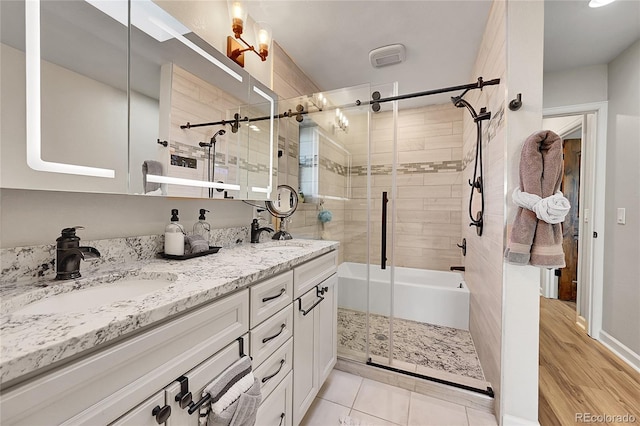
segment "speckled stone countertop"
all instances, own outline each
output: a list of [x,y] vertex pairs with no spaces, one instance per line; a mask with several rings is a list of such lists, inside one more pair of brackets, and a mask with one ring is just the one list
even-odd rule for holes
[[[20,292],[13,288],[2,294],[2,314],[0,318],[0,383],[4,383],[36,370],[108,342],[173,315],[183,312],[284,271],[320,255],[336,249],[339,243],[333,241],[296,239],[287,241],[240,245],[217,253],[182,261],[158,259],[125,264],[116,270],[106,271],[91,271],[91,275],[76,280],[56,281],[51,279],[35,281],[30,286],[20,285]],[[33,302],[53,295],[116,281],[124,276],[163,277],[172,280],[170,284],[150,293],[127,300],[120,301],[82,311],[50,314],[20,314],[15,311]]]

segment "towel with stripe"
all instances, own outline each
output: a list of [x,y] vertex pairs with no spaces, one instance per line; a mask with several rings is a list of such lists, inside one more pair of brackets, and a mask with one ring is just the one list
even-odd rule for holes
[[203,390],[203,398],[210,394],[211,400],[200,408],[200,424],[208,426],[254,426],[256,419],[256,414],[261,401],[260,382],[254,375],[252,371],[251,360],[250,356],[243,356],[221,374]]

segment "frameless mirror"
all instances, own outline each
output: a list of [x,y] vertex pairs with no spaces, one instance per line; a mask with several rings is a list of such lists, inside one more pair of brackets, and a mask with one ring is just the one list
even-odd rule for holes
[[[2,187],[16,188],[126,193],[128,169],[127,158],[127,83],[128,33],[126,22],[119,22],[87,1],[0,1],[1,30],[2,122]],[[126,16],[127,1],[114,0],[109,5]]]
[[[30,1],[1,1],[2,107],[2,187],[70,191],[124,193],[214,198],[246,198],[251,189],[239,185],[251,183],[259,192],[254,199],[269,199],[275,168],[269,165],[262,175],[242,176],[250,171],[240,171],[240,160],[250,156],[246,149],[240,152],[241,134],[231,132],[228,125],[206,125],[211,122],[230,120],[241,105],[254,103],[269,104],[268,111],[275,106],[275,94],[251,80],[249,75],[166,11],[180,6],[180,2],[156,2],[149,0]],[[269,136],[268,145],[278,137],[272,122],[264,134]],[[261,135],[259,143],[246,145],[252,148],[268,144]],[[263,96],[257,96],[254,87],[260,87]]]

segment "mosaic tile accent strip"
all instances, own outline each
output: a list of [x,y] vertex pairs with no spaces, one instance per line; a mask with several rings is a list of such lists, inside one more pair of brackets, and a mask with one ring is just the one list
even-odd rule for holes
[[[321,169],[341,176],[347,176],[349,172],[349,167],[340,164],[331,160],[324,158],[320,158],[320,165]],[[315,166],[314,161],[315,156],[301,156],[299,160],[299,164],[301,168],[312,168]]]
[[[207,149],[175,141],[171,141],[170,146],[171,154],[203,161],[207,160]],[[226,153],[216,152],[216,162],[224,164],[236,165],[239,159],[235,156],[229,156],[229,161],[227,162]]]
[[[400,319],[394,319],[394,348],[393,353],[394,359],[480,380],[484,380],[484,375],[470,333],[464,330]],[[342,349],[351,352],[365,353],[366,331],[366,313],[342,308],[338,308],[338,354]],[[369,318],[370,322],[370,354],[387,357],[389,349],[389,317],[371,314]]]
[[[458,172],[463,170],[462,164],[462,160],[452,160],[450,161],[441,161],[417,163],[411,163],[399,164],[396,169],[398,174],[402,175],[413,174],[435,173],[448,172]],[[392,166],[390,165],[371,165],[371,175],[390,175],[392,172]],[[367,176],[367,165],[362,166],[352,166],[351,169],[352,176]]]
[[[24,280],[30,280],[55,276],[55,266],[56,248],[54,243],[45,245],[20,247],[4,249],[0,250],[1,271],[0,286]],[[83,269],[92,268],[101,268],[124,263],[148,260],[156,258],[159,252],[163,251],[164,243],[164,235],[150,235],[98,240],[81,240],[82,245],[96,248],[101,254],[100,258],[83,263]],[[212,229],[210,235],[210,245],[228,248],[249,241],[249,227],[234,227],[230,228]]]

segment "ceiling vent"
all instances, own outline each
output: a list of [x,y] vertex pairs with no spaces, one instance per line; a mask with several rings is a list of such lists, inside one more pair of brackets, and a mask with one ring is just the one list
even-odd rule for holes
[[374,68],[378,68],[402,62],[405,58],[405,47],[401,44],[395,44],[391,45],[380,47],[373,50],[369,53],[369,57],[371,64]]

